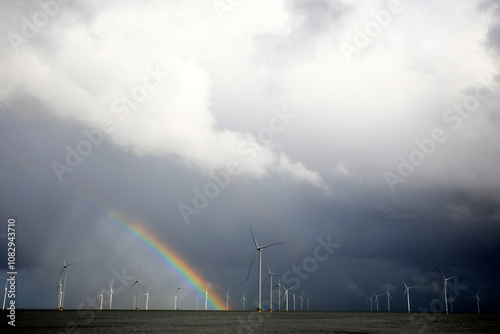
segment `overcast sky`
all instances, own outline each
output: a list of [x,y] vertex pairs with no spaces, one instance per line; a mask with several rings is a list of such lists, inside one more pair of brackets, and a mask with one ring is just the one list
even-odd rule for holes
[[[483,312],[499,312],[500,196],[500,4],[496,1],[234,1],[60,1],[0,2],[0,193],[2,272],[7,273],[6,220],[13,215],[17,221],[16,235],[18,306],[28,308],[57,308],[57,280],[64,260],[77,263],[69,270],[64,308],[92,307],[89,302],[121,271],[135,277],[141,266],[141,281],[151,288],[151,308],[173,308],[173,295],[178,284],[186,286],[181,302],[184,308],[195,308],[196,292],[148,248],[109,216],[111,212],[127,223],[137,223],[175,251],[209,283],[213,293],[222,297],[229,288],[232,308],[240,308],[243,291],[251,304],[257,296],[256,266],[245,281],[255,248],[249,230],[250,224],[259,243],[284,242],[264,250],[263,267],[281,274],[282,283],[313,299],[315,310],[366,310],[366,297],[392,291],[392,310],[405,311],[404,282],[421,288],[412,291],[412,307],[430,310],[432,299],[442,299],[442,280],[435,267],[452,277],[456,311],[475,312],[474,295],[480,287]],[[113,298],[113,307],[132,308],[133,290],[125,288]]]

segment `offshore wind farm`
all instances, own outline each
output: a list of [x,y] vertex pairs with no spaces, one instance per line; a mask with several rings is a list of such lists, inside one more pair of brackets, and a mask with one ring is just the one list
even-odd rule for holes
[[[68,293],[65,288],[68,276],[68,268],[76,263],[65,264],[67,259],[63,259],[63,267],[59,275],[57,289],[57,307],[54,312],[47,310],[19,310],[18,315],[29,317],[29,321],[23,321],[19,327],[28,330],[36,328],[38,333],[50,333],[67,327],[69,323],[74,329],[84,325],[86,329],[104,330],[108,332],[122,332],[135,328],[138,322],[149,324],[141,326],[141,330],[188,332],[201,330],[205,332],[229,331],[241,333],[251,331],[266,333],[275,332],[318,332],[367,331],[418,332],[425,330],[443,333],[454,333],[458,331],[470,331],[476,333],[488,332],[497,329],[500,324],[500,314],[480,314],[479,299],[480,288],[474,296],[477,306],[477,314],[448,312],[448,304],[453,298],[446,298],[445,307],[441,312],[431,312],[421,307],[411,316],[409,290],[419,286],[407,286],[403,280],[404,292],[402,298],[407,300],[408,311],[391,309],[390,300],[394,300],[391,294],[389,284],[385,293],[377,294],[373,291],[369,298],[364,299],[369,302],[366,312],[325,311],[311,308],[310,300],[321,298],[304,295],[306,291],[301,291],[294,286],[286,287],[282,282],[279,274],[271,272],[269,264],[266,280],[261,284],[261,270],[257,271],[258,290],[254,292],[258,297],[262,297],[262,288],[269,278],[270,295],[268,299],[255,298],[249,311],[245,305],[246,299],[246,289],[243,293],[242,307],[230,307],[229,289],[225,295],[208,294],[209,282],[205,289],[205,310],[198,310],[199,291],[195,291],[196,297],[196,308],[181,308],[181,291],[186,289],[178,284],[174,294],[174,308],[170,310],[166,307],[168,300],[162,303],[163,307],[153,309],[149,308],[151,284],[145,291],[142,304],[139,297],[144,286],[141,276],[142,264],[137,274],[121,295],[129,296],[133,292],[133,307],[129,309],[112,309],[113,286],[115,279],[111,279],[109,290],[101,289],[97,296],[98,307],[91,308],[63,309],[64,294]],[[256,257],[263,249],[283,242],[259,246],[250,226],[250,235],[256,250],[249,269],[249,273]],[[447,284],[454,276],[447,278],[436,268],[444,282],[443,296],[447,296]],[[384,311],[379,306],[379,299],[383,296],[387,296],[387,307]],[[109,308],[103,307],[104,293],[109,296]],[[300,309],[296,309],[295,300],[296,293],[300,293]],[[277,292],[278,296],[277,307],[273,305],[273,296]],[[278,278],[278,283],[273,287],[272,278],[275,274]],[[289,294],[293,295],[293,307],[289,307]],[[120,327],[116,328],[113,323],[120,323]],[[213,308],[208,308],[209,299]],[[5,291],[3,305],[5,305],[6,295]],[[3,310],[8,316],[10,310]],[[283,290],[283,309],[281,296]],[[324,296],[331,295],[324,291]],[[190,282],[193,289],[197,287]],[[304,298],[306,307],[302,305]],[[434,303],[441,300],[433,299]],[[292,289],[295,293],[288,293]],[[373,303],[377,306],[374,310]]]

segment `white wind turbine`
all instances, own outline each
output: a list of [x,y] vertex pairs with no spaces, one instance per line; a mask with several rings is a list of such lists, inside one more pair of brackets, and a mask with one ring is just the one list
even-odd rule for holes
[[300,298],[301,302],[300,306],[301,304],[301,311],[303,311],[303,297],[304,291],[303,291],[299,298]]
[[291,293],[293,296],[293,302],[294,308],[294,312],[296,311],[295,304],[296,306],[295,301],[295,296],[296,294],[295,293]]
[[447,292],[447,281],[455,277],[455,275],[451,277],[447,278],[445,277],[437,267],[434,268],[439,272],[443,279],[444,285],[444,290],[445,304],[446,314],[448,314],[448,309]]
[[[180,308],[180,290],[185,288],[183,288],[178,286],[178,287],[174,295],[174,310],[179,310]],[[178,307],[177,304],[177,300],[178,302]]]
[[245,303],[247,300],[245,296],[246,295],[246,291],[245,291],[242,298],[241,298],[243,305],[243,310],[247,310],[245,308]]
[[372,290],[373,295],[375,296],[376,304],[377,308],[376,306],[377,313],[379,310],[379,308],[378,297],[384,295],[382,294],[378,294],[380,295],[375,294]]
[[196,296],[196,310],[199,310],[198,304],[199,306],[199,297],[201,296]]
[[136,295],[134,293],[134,297],[132,298],[134,305],[134,309],[136,310],[137,309],[136,305],[137,299]]
[[281,286],[285,292],[284,296],[285,298],[286,308],[286,312],[288,312],[288,305],[289,307],[288,298],[288,291],[292,288],[285,288],[282,284]]
[[314,298],[312,297],[306,297],[307,299],[308,311],[310,311],[310,305],[309,300]]
[[270,278],[270,307],[269,305],[270,310],[268,311],[272,312],[272,307],[273,303],[272,298],[272,292],[273,288],[272,283],[272,277],[273,275],[277,275],[277,273],[273,273],[270,271],[270,267],[268,264],[268,276],[264,282],[264,286],[268,278]]
[[369,297],[371,298],[365,298],[367,302],[367,307],[371,312],[372,310],[372,302],[373,304],[372,296]]
[[393,299],[389,292],[389,286],[388,284],[387,293],[386,291],[387,296],[388,306],[388,311],[390,314],[390,299]]
[[456,302],[451,295],[449,299],[448,299],[450,303],[451,309],[451,313],[454,313],[453,308],[453,303]]
[[206,288],[205,293],[205,311],[207,311],[208,301],[208,289],[210,285],[210,283],[209,283]]
[[247,276],[247,282],[248,280],[251,268],[257,254],[258,252],[259,256],[259,260],[258,281],[258,312],[261,313],[262,307],[261,309],[262,302],[261,304],[262,299],[261,292],[262,285],[261,284],[261,269],[262,255],[262,251],[263,249],[274,245],[281,244],[283,243],[281,242],[276,243],[265,245],[267,246],[259,246],[253,234],[253,232],[250,225],[250,229],[251,233],[256,249],[256,251],[253,258],[251,263],[249,269]]
[[110,297],[109,302],[109,310],[111,310],[112,304],[112,297],[114,293],[113,286],[114,280],[114,278],[111,282],[109,293]]
[[103,300],[104,289],[102,289],[100,294],[98,296],[100,299],[100,310],[102,310],[102,306]]
[[63,310],[63,306],[65,294],[65,290],[67,271],[68,267],[75,264],[76,263],[67,264],[66,266],[65,261],[65,259],[63,259],[63,267],[59,276],[59,277],[58,281],[61,282],[61,277],[64,271],[64,278],[62,288],[62,292],[61,299],[60,308],[61,312]]
[[224,296],[226,299],[226,310],[229,310],[228,305],[228,303],[230,299],[228,292],[229,294],[229,290],[227,290],[227,292],[225,296]]
[[145,309],[148,310],[149,304],[149,295],[150,287],[152,286],[149,286],[147,291],[144,295],[146,296],[146,305]]
[[142,286],[140,278],[140,274],[142,267],[142,265],[141,264],[139,271],[137,278],[137,279],[132,285],[130,288],[130,289],[135,285],[137,284],[137,296],[136,310],[139,310],[140,302],[139,304],[140,298],[140,287]]
[[409,289],[413,288],[417,288],[413,286],[412,287],[408,287],[404,281],[403,282],[405,286],[405,291],[403,295],[403,297],[406,293],[407,297],[407,301],[408,313],[412,313],[410,311],[410,296]]
[[481,287],[476,294],[476,295],[471,296],[471,297],[475,297],[476,298],[477,306],[478,314],[480,314],[480,308],[479,303],[482,302],[479,297],[479,293],[481,289]]
[[280,281],[280,277],[278,283],[275,287],[278,287],[278,295],[279,299],[278,308],[278,312],[280,312],[281,306],[281,289],[282,287]]

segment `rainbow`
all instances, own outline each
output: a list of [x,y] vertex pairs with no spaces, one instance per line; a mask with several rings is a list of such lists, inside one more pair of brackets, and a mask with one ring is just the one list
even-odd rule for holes
[[[200,293],[204,293],[206,287],[207,281],[197,272],[181,257],[177,254],[162,241],[138,223],[134,222],[127,222],[119,217],[117,213],[110,211],[107,218],[125,229],[146,247],[156,254],[164,263],[180,275],[181,275],[186,283],[190,285]],[[208,298],[209,308],[219,310],[225,310],[225,302],[218,296],[209,293]]]

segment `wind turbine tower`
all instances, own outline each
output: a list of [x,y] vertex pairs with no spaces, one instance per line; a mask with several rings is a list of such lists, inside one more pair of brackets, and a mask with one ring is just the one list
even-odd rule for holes
[[245,296],[246,295],[246,291],[245,291],[242,298],[241,298],[243,305],[243,310],[247,310],[245,308],[245,303],[247,300]]
[[403,282],[405,286],[405,291],[403,295],[403,297],[406,293],[407,297],[407,301],[408,313],[412,313],[410,311],[410,302],[409,289],[413,288],[417,288],[415,287],[408,287],[404,281]]
[[389,286],[388,284],[387,293],[386,291],[387,296],[388,306],[388,311],[390,314],[390,299],[393,299],[389,292]]
[[451,277],[447,278],[445,277],[437,267],[434,268],[439,272],[442,277],[444,284],[444,294],[446,314],[448,314],[448,307],[447,290],[447,281],[455,277],[455,275]]
[[382,296],[384,294],[378,294],[380,295],[375,294],[372,290],[372,292],[375,297],[376,304],[377,308],[376,306],[376,311],[379,312],[379,308],[378,297]]
[[109,293],[110,294],[109,305],[109,310],[111,310],[112,306],[112,297],[114,293],[113,286],[114,280],[114,278],[111,282]]
[[100,294],[98,296],[100,299],[100,310],[102,310],[103,297],[104,289],[102,289]]
[[[180,308],[180,290],[185,288],[183,288],[178,286],[178,287],[174,295],[174,309],[178,311]],[[178,304],[177,302],[178,300]]]
[[477,293],[475,293],[477,294],[470,297],[475,297],[476,299],[477,305],[477,309],[479,315],[480,313],[480,308],[479,304],[481,301],[479,297],[479,293],[481,289],[479,289]]
[[[269,311],[272,312],[273,299],[272,298],[272,292],[273,288],[272,283],[272,276],[277,274],[270,271],[270,267],[268,264],[268,278],[270,278],[270,302]],[[267,282],[267,277],[266,280]],[[265,282],[264,283],[265,285]]]
[[307,299],[308,311],[310,311],[310,305],[309,300],[314,298],[310,297],[306,297]]
[[63,306],[65,294],[65,287],[66,283],[67,271],[68,267],[75,264],[76,263],[67,264],[66,266],[65,261],[65,259],[63,259],[63,267],[59,276],[59,277],[58,281],[60,282],[61,281],[61,277],[63,274],[64,271],[64,278],[62,288],[62,294],[61,299],[60,308],[61,312],[63,310]]
[[262,287],[261,274],[262,254],[262,250],[268,247],[279,244],[282,244],[282,242],[275,243],[269,244],[265,246],[259,246],[253,234],[253,232],[250,225],[250,229],[251,233],[256,249],[256,251],[253,258],[251,263],[249,269],[247,276],[247,282],[248,280],[251,268],[257,254],[258,252],[259,258],[258,283],[258,312],[261,313],[262,311],[262,293],[261,289]]
[[208,301],[208,289],[210,285],[210,283],[209,283],[206,288],[205,293],[205,311],[207,311]]
[[223,297],[226,297],[226,310],[229,310],[228,306],[228,302],[230,299],[228,292],[229,294],[229,290],[227,290],[227,292],[225,296]]
[[149,285],[147,292],[145,293],[146,299],[146,305],[145,309],[148,310],[149,304],[149,293],[151,285],[150,287]]

